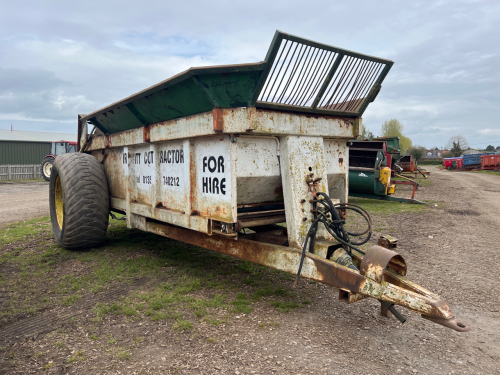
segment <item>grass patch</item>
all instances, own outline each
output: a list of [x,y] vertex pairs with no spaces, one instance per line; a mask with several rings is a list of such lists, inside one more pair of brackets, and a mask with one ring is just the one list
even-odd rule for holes
[[77,302],[81,299],[81,296],[74,294],[76,295],[69,296],[63,299],[62,304],[65,306],[70,306]]
[[255,290],[253,294],[253,301],[257,301],[263,298],[261,297],[281,296],[285,296],[290,295],[288,291],[280,287],[272,286],[266,286],[266,287]]
[[194,327],[192,323],[186,320],[182,320],[180,319],[174,324],[173,328],[176,330],[181,331],[188,331],[192,329]]
[[6,180],[2,180],[1,183],[16,184],[21,184],[37,182],[47,182],[42,178],[38,178],[40,179],[22,179]]
[[60,349],[64,348],[65,345],[64,344],[62,341],[58,341],[54,346]]
[[278,309],[282,312],[288,312],[300,307],[301,307],[298,303],[294,302],[274,301],[272,301],[270,305]]
[[10,224],[3,228],[0,228],[0,246],[19,241],[23,241],[41,233],[48,230],[50,222],[50,217],[45,217],[37,218],[21,222],[14,223]]
[[443,161],[441,160],[429,160],[427,161],[419,161],[418,164],[419,167],[423,166],[438,165],[443,165]]
[[[94,306],[92,321],[99,322],[107,313],[135,319],[145,318],[155,321],[171,320],[178,331],[192,330],[197,321],[205,321],[215,325],[223,324],[233,314],[249,314],[252,310],[252,303],[263,298],[276,297],[285,301],[292,298],[288,290],[293,276],[258,265],[140,231],[127,229],[125,222],[112,220],[103,246],[85,251],[69,251],[57,246],[52,237],[50,219],[46,217],[9,225],[0,229],[0,244],[14,244],[5,251],[0,247],[0,262],[8,265],[6,269],[13,270],[8,274],[0,274],[0,287],[12,290],[11,298],[0,313],[0,325],[7,323],[19,314],[34,313],[49,306],[72,306],[83,298],[97,292],[127,283],[139,276],[151,280],[142,290],[127,297],[107,304],[99,303]],[[237,293],[233,300],[227,300],[226,291]],[[32,239],[37,239],[36,244],[24,245]],[[115,340],[111,337],[107,344],[116,344]],[[90,340],[99,340],[97,336],[91,335]],[[79,318],[73,316],[71,324]],[[241,293],[243,287],[246,293]]]
[[87,356],[85,356],[83,351],[81,350],[77,350],[74,355],[69,358],[68,361],[70,363],[72,363],[76,361],[85,361],[87,358]]
[[396,214],[409,213],[421,213],[425,212],[429,209],[427,205],[421,204],[403,203],[397,202],[376,200],[363,198],[349,197],[349,202],[360,206],[367,210],[369,214],[375,214],[383,216],[387,216]]
[[491,175],[500,176],[500,171],[486,170],[481,170],[477,171],[466,171],[469,173],[478,173]]
[[53,362],[49,362],[51,363],[48,363],[41,368],[44,370],[46,370],[51,368],[55,366],[55,363]]
[[278,322],[271,322],[269,323],[259,323],[259,328],[268,328],[266,327],[278,328],[280,327],[280,323]]
[[250,302],[249,302],[247,298],[248,298],[246,293],[241,293],[237,294],[236,299],[231,302],[231,304],[233,307],[232,312],[237,313],[242,313],[247,314],[251,313],[253,309]]
[[129,360],[131,357],[130,353],[126,351],[122,351],[117,354],[117,357],[122,360]]

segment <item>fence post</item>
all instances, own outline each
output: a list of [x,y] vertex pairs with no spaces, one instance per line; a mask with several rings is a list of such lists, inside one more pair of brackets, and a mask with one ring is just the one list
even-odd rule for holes
[[35,171],[35,165],[31,166],[33,167],[33,179],[36,179],[36,174],[35,173],[36,169]]
[[7,180],[11,180],[11,165],[7,165]]

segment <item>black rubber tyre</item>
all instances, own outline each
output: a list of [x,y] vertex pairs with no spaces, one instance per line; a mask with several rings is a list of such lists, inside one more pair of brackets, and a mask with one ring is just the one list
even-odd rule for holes
[[69,153],[57,157],[52,168],[49,190],[49,201],[52,227],[55,239],[64,248],[73,250],[90,248],[98,245],[105,239],[109,220],[109,195],[106,177],[102,166],[94,156],[81,153]]
[[49,181],[50,180],[51,170],[55,159],[52,157],[45,157],[42,162],[41,165],[41,174],[43,178],[47,181]]

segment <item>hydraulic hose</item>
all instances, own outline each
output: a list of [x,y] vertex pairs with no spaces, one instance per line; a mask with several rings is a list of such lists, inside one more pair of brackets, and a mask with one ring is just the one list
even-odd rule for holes
[[[334,204],[326,194],[321,192],[316,194],[318,199],[312,201],[313,207],[314,218],[307,233],[302,250],[301,258],[294,285],[295,289],[300,276],[307,250],[312,253],[314,248],[314,244],[319,223],[322,223],[327,231],[340,243],[351,259],[352,257],[352,248],[364,255],[364,251],[357,247],[365,243],[371,238],[372,230],[372,225],[371,218],[367,211],[358,205],[347,203],[342,203]],[[344,228],[345,221],[341,219],[339,214],[338,209],[347,209],[356,212],[362,216],[368,224],[367,229],[359,233],[353,232],[349,232]],[[368,235],[362,241],[356,242],[351,241],[351,237],[358,237]],[[358,270],[353,265],[351,268]],[[321,206],[319,208],[318,202]]]

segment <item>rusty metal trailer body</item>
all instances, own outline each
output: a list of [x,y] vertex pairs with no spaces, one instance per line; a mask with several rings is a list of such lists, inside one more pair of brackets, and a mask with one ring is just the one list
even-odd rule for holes
[[481,155],[481,169],[484,170],[500,170],[500,154],[492,154],[488,155]]
[[[352,250],[352,260],[358,271],[331,260],[330,253],[340,245],[325,228],[318,228],[313,248],[304,253],[300,250],[308,240],[311,224],[315,219],[319,192],[326,192],[335,203],[345,203],[348,199],[348,141],[359,136],[362,114],[370,102],[374,100],[393,62],[345,50],[277,32],[265,60],[261,63],[192,69],[121,101],[88,115],[79,115],[80,152],[94,156],[102,164],[109,189],[110,210],[126,214],[127,226],[185,242],[292,273],[301,268],[301,276],[338,287],[341,301],[352,303],[371,296],[381,301],[384,315],[396,303],[419,313],[426,318],[459,331],[467,331],[468,327],[456,321],[446,302],[431,292],[406,279],[406,265],[400,254],[376,245],[365,253]],[[66,213],[58,202],[64,194],[58,193],[55,183],[53,225],[56,229],[64,223]],[[88,135],[88,124],[93,124],[98,130]],[[244,233],[243,228],[252,228],[251,233]]]

